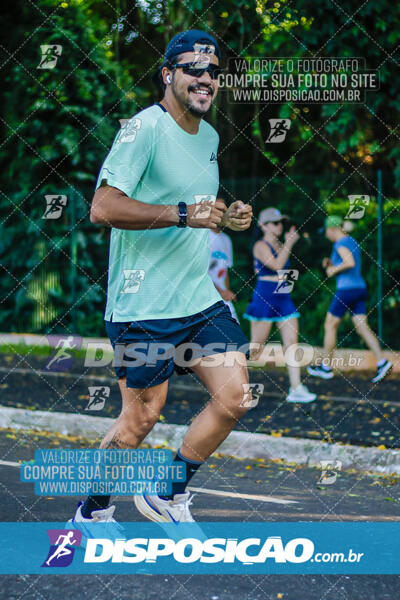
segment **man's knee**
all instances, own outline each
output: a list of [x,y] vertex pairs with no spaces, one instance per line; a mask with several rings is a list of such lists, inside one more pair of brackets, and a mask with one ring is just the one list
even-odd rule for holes
[[164,402],[161,398],[157,401],[153,396],[151,403],[146,396],[134,398],[127,406],[125,406],[118,419],[118,428],[125,439],[143,438],[147,435],[158,421]]
[[118,427],[119,437],[127,444],[132,444],[136,442],[138,438],[143,439],[152,429],[159,419],[160,411],[146,411],[145,413],[132,415],[123,411],[118,420]]
[[252,399],[248,384],[237,382],[225,386],[215,394],[213,396],[212,400],[214,409],[222,419],[229,421],[229,420],[236,421],[240,420],[252,405]]

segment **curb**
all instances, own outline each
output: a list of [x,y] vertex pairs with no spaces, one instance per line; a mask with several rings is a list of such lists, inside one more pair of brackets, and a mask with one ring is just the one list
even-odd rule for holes
[[[287,437],[277,438],[264,434],[233,431],[218,449],[218,453],[224,456],[251,459],[260,458],[271,460],[276,459],[312,466],[321,466],[320,461],[340,461],[341,467],[387,474],[400,474],[400,450],[379,449],[372,447],[332,444],[315,440]],[[33,429],[58,433],[65,435],[82,436],[93,439],[102,437],[115,421],[114,419],[59,412],[34,411],[0,406],[0,428]],[[166,445],[175,449],[179,448],[187,427],[180,425],[157,423],[144,441],[152,446]]]

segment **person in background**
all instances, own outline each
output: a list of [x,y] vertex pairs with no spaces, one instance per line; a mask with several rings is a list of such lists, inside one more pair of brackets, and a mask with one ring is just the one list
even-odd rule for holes
[[321,263],[328,277],[336,277],[336,291],[328,310],[325,321],[324,350],[324,357],[320,365],[313,364],[307,367],[308,374],[328,380],[334,376],[331,366],[333,353],[337,343],[337,331],[341,320],[347,311],[351,313],[354,326],[356,331],[376,357],[377,365],[377,372],[372,380],[373,384],[378,382],[388,374],[392,367],[392,363],[383,357],[378,339],[369,327],[366,314],[367,287],[361,273],[361,252],[358,243],[344,231],[341,216],[331,215],[326,218],[324,228],[326,238],[333,243],[333,249],[330,258],[325,257]]
[[218,233],[210,230],[209,234],[210,252],[209,274],[213,282],[215,287],[229,308],[234,319],[239,322],[233,303],[236,299],[236,295],[230,289],[228,269],[233,267],[233,256],[232,243],[230,237],[226,234],[222,232]]
[[[287,215],[282,215],[277,208],[272,207],[264,209],[259,215],[257,235],[259,239],[253,246],[254,266],[257,277],[257,282],[251,302],[243,316],[251,322],[251,343],[256,345],[250,356],[250,360],[257,360],[262,353],[263,347],[270,334],[273,323],[277,325],[285,351],[290,346],[298,343],[298,320],[299,314],[291,299],[290,290],[293,285],[293,278],[279,279],[278,271],[285,269],[288,275],[294,275],[289,268],[290,263],[289,258],[293,247],[300,237],[294,226],[285,234],[283,245],[279,239],[283,232],[283,221],[288,219]],[[310,392],[306,386],[301,383],[301,374],[299,366],[287,365],[290,387],[286,400],[290,402],[297,402],[308,403],[316,399],[316,394]]]

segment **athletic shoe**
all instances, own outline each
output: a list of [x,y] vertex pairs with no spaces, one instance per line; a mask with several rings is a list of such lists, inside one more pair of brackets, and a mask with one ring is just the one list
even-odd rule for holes
[[291,388],[289,389],[289,393],[286,399],[289,402],[307,403],[311,402],[315,400],[317,396],[315,393],[311,393],[305,385],[299,384],[295,389]]
[[379,366],[377,368],[377,373],[373,379],[371,380],[374,384],[382,380],[389,372],[392,368],[393,364],[389,361],[385,359],[385,362]]
[[124,528],[116,522],[113,516],[115,509],[115,505],[109,506],[108,508],[94,511],[92,511],[92,518],[85,518],[82,514],[81,509],[83,505],[83,502],[79,502],[76,512],[73,518],[68,521],[66,525],[66,529],[78,529],[82,532],[82,536],[85,546],[88,539],[91,538],[105,537],[110,539],[114,539],[121,536],[124,532]]
[[140,513],[149,519],[156,522],[178,523],[191,522],[195,522],[190,512],[191,499],[189,491],[181,494],[175,494],[172,500],[165,500],[156,495],[134,495],[134,502]]
[[334,375],[332,369],[327,369],[322,366],[323,365],[308,365],[307,367],[307,371],[310,375],[321,378],[326,379],[330,379],[334,377]]

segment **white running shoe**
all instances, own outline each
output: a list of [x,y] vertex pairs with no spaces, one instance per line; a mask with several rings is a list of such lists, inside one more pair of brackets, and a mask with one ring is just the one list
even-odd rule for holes
[[286,398],[287,402],[307,403],[311,402],[315,400],[317,396],[315,393],[311,393],[305,385],[300,384],[295,388],[290,388],[289,393]]
[[66,527],[68,529],[79,529],[82,533],[83,538],[86,546],[87,539],[97,537],[105,537],[114,539],[124,533],[124,529],[113,517],[115,509],[115,505],[110,506],[105,509],[103,509],[92,511],[92,518],[85,518],[82,514],[81,509],[84,502],[80,502],[75,513],[74,517],[67,522]]
[[116,507],[113,504],[105,509],[96,510],[91,512],[91,518],[85,518],[82,514],[81,509],[83,505],[83,502],[79,502],[75,515],[72,519],[68,521],[73,523],[88,522],[94,523],[95,522],[116,522],[113,516]]
[[307,371],[310,375],[324,379],[330,379],[334,377],[334,373],[333,373],[332,369],[328,368],[330,369],[325,368],[321,365],[314,365],[312,364],[307,366]]
[[189,506],[191,505],[191,497],[189,492],[185,492],[181,494],[175,494],[172,500],[165,500],[156,495],[134,495],[134,502],[136,507],[142,515],[151,520],[157,522],[178,523],[195,522],[190,512]]
[[383,379],[390,371],[392,369],[393,365],[390,361],[386,360],[385,361],[385,362],[379,366],[377,368],[377,373],[373,379],[371,381],[374,383],[376,383]]

